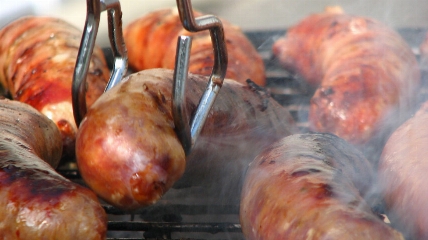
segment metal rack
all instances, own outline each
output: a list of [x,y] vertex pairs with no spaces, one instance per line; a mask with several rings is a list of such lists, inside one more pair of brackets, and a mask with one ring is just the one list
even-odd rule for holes
[[[159,202],[152,206],[142,209],[131,214],[117,209],[108,204],[102,203],[109,217],[108,228],[108,239],[218,239],[230,239],[243,240],[239,218],[239,205],[210,205],[204,204],[203,196],[195,196],[189,195],[189,189],[171,189]],[[256,47],[263,58],[266,67],[267,85],[271,92],[272,97],[288,109],[296,121],[301,131],[304,132],[308,130],[307,120],[308,116],[309,102],[313,92],[299,77],[282,69],[273,58],[271,52],[271,46],[278,37],[283,35],[286,31],[256,31],[246,33],[250,40]],[[419,59],[418,47],[422,40],[426,31],[422,29],[402,29],[398,31],[412,47],[415,54]],[[60,173],[73,181],[84,184],[77,170],[73,169],[70,170],[61,170]],[[423,77],[423,86],[419,95],[421,102],[428,99],[427,76],[424,70]],[[111,52],[105,49],[106,56]]]

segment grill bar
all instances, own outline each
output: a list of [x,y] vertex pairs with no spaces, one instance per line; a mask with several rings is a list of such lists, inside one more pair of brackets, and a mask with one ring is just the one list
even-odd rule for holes
[[[168,202],[164,202],[161,200],[158,204],[134,211],[132,214],[138,214],[145,215],[157,213],[172,214],[197,215],[202,213],[207,214],[225,214],[223,215],[232,214],[239,214],[239,206],[235,205],[199,205],[177,204],[172,204]],[[124,211],[118,209],[110,205],[102,205],[107,213],[107,214],[118,215],[129,214]]]
[[108,224],[108,229],[112,230],[129,231],[142,231],[165,232],[205,232],[214,234],[221,232],[241,232],[241,225],[237,223],[223,223],[225,222],[217,223],[176,223],[154,222],[147,223],[145,222],[120,222],[110,221]]

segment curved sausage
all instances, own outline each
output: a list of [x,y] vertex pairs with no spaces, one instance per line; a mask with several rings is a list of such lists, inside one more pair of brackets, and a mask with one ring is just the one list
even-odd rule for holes
[[[204,31],[196,33],[191,33],[183,29],[177,10],[172,8],[152,12],[130,23],[124,30],[124,37],[128,51],[129,63],[130,67],[137,71],[152,68],[161,68],[174,69],[177,40],[177,37],[181,35],[193,36],[189,65],[189,72],[209,76],[211,73],[214,61],[213,49],[210,36],[209,31]],[[235,26],[224,20],[221,20],[223,25],[228,56],[228,68],[226,74],[226,78],[233,79],[243,83],[249,79],[261,86],[265,86],[265,67],[262,59],[252,44],[237,26]],[[195,16],[201,16],[201,13],[195,12]]]
[[[184,151],[175,133],[171,109],[171,102],[173,71],[166,69],[151,69],[135,73],[127,77],[119,84],[101,96],[88,111],[79,128],[76,143],[76,154],[79,170],[86,183],[102,198],[117,207],[131,210],[154,203],[179,179],[183,188],[187,184],[193,186],[201,185],[233,188],[239,202],[239,192],[234,185],[240,181],[245,167],[258,151],[275,139],[289,134],[294,131],[294,122],[288,111],[272,99],[261,96],[257,91],[235,81],[226,79],[210,113],[196,145],[186,160]],[[194,113],[208,81],[208,77],[190,74],[187,82],[186,97],[188,114]],[[225,178],[227,171],[232,171],[231,181],[224,181],[224,186],[213,177]],[[213,188],[211,195],[220,195]]]
[[402,235],[385,224],[369,207],[372,197],[370,193],[375,177],[372,165],[364,157],[360,152],[343,140],[331,134],[296,134],[282,139],[271,145],[251,162],[245,180],[243,188],[240,209],[240,219],[243,232],[247,240],[260,239],[293,239],[297,240],[302,239],[404,239]]
[[57,166],[61,156],[62,145],[60,133],[53,122],[33,108],[23,103],[6,99],[0,101],[0,220],[0,230],[2,238],[9,239],[105,239],[107,229],[107,217],[95,194],[90,190],[66,179],[52,169]]
[[[29,16],[14,21],[0,30],[0,83],[9,93],[11,98],[31,105],[56,123],[61,133],[64,146],[63,154],[69,158],[74,155],[75,137],[77,130],[72,110],[71,89],[73,75],[82,33],[75,27],[59,19],[49,17]],[[103,92],[109,78],[109,71],[101,49],[96,47],[90,63],[87,80],[87,103],[89,107]]]
[[428,130],[426,124],[428,120],[428,102],[425,102],[416,114],[399,127],[389,138],[382,153],[379,164],[379,180],[381,185],[388,216],[392,224],[405,233],[411,239],[428,239],[428,214],[428,208],[426,204],[428,198],[428,194],[425,190],[427,182],[426,175],[428,165],[426,158],[428,152],[427,148],[428,138]]
[[407,114],[414,110],[416,91],[420,82],[420,72],[416,58],[407,44],[397,33],[378,21],[367,18],[345,14],[339,10],[335,10],[311,15],[289,29],[286,35],[276,41],[273,46],[273,52],[283,66],[302,75],[310,84],[317,87],[310,103],[309,121],[311,130],[319,132],[330,132],[354,144],[369,146],[374,141],[381,141],[389,135],[391,131],[411,115]]

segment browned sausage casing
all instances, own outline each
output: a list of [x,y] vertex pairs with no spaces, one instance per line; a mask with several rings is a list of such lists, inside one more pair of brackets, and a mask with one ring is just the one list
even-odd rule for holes
[[243,232],[247,240],[260,239],[294,239],[404,239],[401,234],[388,226],[375,214],[371,210],[364,198],[371,201],[370,190],[374,180],[374,173],[372,165],[368,162],[360,152],[343,140],[331,134],[297,134],[282,139],[273,144],[262,153],[251,163],[244,182],[240,210],[240,217]]
[[425,102],[416,114],[402,125],[391,135],[386,144],[379,163],[379,177],[382,188],[388,215],[392,224],[409,236],[409,239],[428,239],[428,208],[427,204],[428,198],[428,193],[426,189],[428,182],[426,177],[428,169],[428,163],[427,159],[428,153],[428,102]]
[[[183,29],[177,10],[172,8],[152,12],[136,20],[124,28],[124,36],[126,44],[128,50],[129,64],[134,70],[138,71],[151,68],[161,68],[174,69],[177,40],[178,36],[182,35],[193,36],[189,67],[189,71],[195,74],[210,76],[214,61],[213,47],[211,41],[209,31],[204,31],[197,33],[191,33]],[[234,79],[242,83],[249,79],[262,86],[265,85],[265,67],[262,59],[252,44],[237,26],[235,26],[224,20],[221,20],[223,24],[228,55],[228,66],[226,78]],[[196,17],[202,14],[195,11]]]
[[[186,173],[181,180],[182,184],[197,185],[206,182],[214,186],[219,184],[209,175],[215,173],[223,177],[223,169],[233,165],[231,183],[222,180],[227,184],[235,184],[241,177],[246,166],[258,150],[265,146],[274,139],[290,134],[294,129],[294,122],[287,110],[273,100],[269,101],[250,88],[233,80],[226,79],[191,155],[186,160],[184,151],[175,133],[171,110],[171,102],[173,71],[165,69],[150,69],[127,76],[123,81],[100,97],[89,110],[79,129],[76,142],[76,152],[78,167],[85,182],[105,200],[118,207],[126,209],[134,209],[154,203],[182,176],[187,164]],[[188,114],[193,113],[208,82],[208,77],[190,74],[187,83],[186,99]],[[241,158],[234,158],[236,153],[242,153]],[[239,192],[234,191],[237,197],[239,202]]]
[[[10,94],[13,99],[29,104],[44,114],[56,123],[61,132],[64,145],[63,155],[74,156],[75,136],[77,129],[73,115],[71,97],[71,85],[82,33],[75,27],[59,19],[49,17],[29,16],[17,20],[4,27],[0,32],[0,83]],[[109,72],[101,48],[95,47],[93,56],[90,63],[87,80],[87,92],[86,99],[89,106],[102,94],[109,78]]]
[[312,130],[320,132],[330,132],[354,144],[362,145],[377,137],[389,134],[391,128],[397,127],[404,119],[408,118],[408,111],[415,110],[413,105],[420,80],[420,72],[417,61],[410,48],[400,35],[383,24],[373,19],[349,15],[339,11],[327,11],[322,13],[310,15],[299,23],[288,30],[285,36],[277,40],[273,47],[273,52],[286,69],[298,72],[311,84],[318,87],[311,100],[309,116],[310,126]]
[[72,182],[59,175],[53,168],[57,166],[61,156],[62,145],[60,133],[54,123],[35,109],[23,103],[9,100],[0,100],[0,221],[0,231],[2,239],[92,239],[102,239],[106,238],[107,222],[107,217],[95,194],[90,190]]

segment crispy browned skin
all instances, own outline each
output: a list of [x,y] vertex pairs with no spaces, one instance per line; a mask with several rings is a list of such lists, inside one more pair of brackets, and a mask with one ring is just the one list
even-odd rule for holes
[[395,127],[407,117],[407,111],[411,110],[416,96],[415,91],[420,81],[420,73],[416,59],[409,46],[397,33],[381,23],[372,19],[349,15],[336,11],[327,11],[322,13],[310,15],[299,23],[288,30],[285,36],[277,40],[273,47],[273,52],[286,69],[298,72],[311,84],[318,87],[310,103],[309,121],[311,129],[315,131],[333,133],[355,144],[365,144],[377,135],[382,134],[390,127]]
[[[70,157],[74,155],[75,136],[77,129],[73,115],[71,99],[71,87],[74,69],[82,33],[75,27],[59,19],[48,17],[37,17],[29,16],[17,20],[4,27],[0,32],[0,83],[10,94],[13,99],[29,104],[44,114],[56,123],[61,132],[64,145],[64,156]],[[101,49],[96,47],[90,63],[87,80],[88,89],[86,99],[89,107],[103,92],[109,77],[109,72]]]
[[[128,25],[124,30],[124,36],[126,44],[128,50],[129,64],[134,70],[138,71],[151,68],[163,68],[174,69],[177,37],[181,35],[193,36],[189,67],[189,71],[193,73],[209,76],[212,70],[214,57],[210,35],[208,31],[193,33],[184,30],[179,18],[178,11],[174,9],[164,9],[152,12],[136,20]],[[248,78],[261,86],[265,85],[265,71],[264,64],[261,57],[251,43],[238,27],[233,25],[226,21],[222,20],[228,54],[228,65],[226,77],[244,83]],[[202,13],[196,12],[197,17]]]
[[252,162],[247,173],[242,193],[240,216],[243,233],[248,240],[259,239],[291,239],[295,240],[304,239],[404,239],[401,234],[388,226],[375,214],[371,210],[364,197],[370,199],[370,189],[374,179],[374,173],[371,165],[360,152],[340,138],[329,134],[297,134],[282,139],[268,148]]
[[416,114],[397,129],[388,140],[383,151],[379,165],[379,177],[382,188],[388,215],[392,224],[409,236],[409,239],[428,239],[428,208],[427,204],[428,198],[428,192],[425,191],[428,181],[426,177],[428,168],[428,163],[426,159],[428,155],[428,131],[427,127],[428,115],[428,102],[425,102]]
[[[134,209],[154,203],[182,176],[187,164],[187,171],[183,184],[197,185],[206,180],[211,186],[219,183],[210,178],[210,174],[217,173],[227,166],[234,166],[237,174],[231,176],[239,179],[248,163],[260,149],[274,139],[290,134],[294,129],[294,123],[289,113],[280,105],[272,100],[264,103],[264,98],[248,87],[233,80],[226,79],[203,130],[193,151],[186,161],[184,151],[175,133],[171,110],[171,102],[173,71],[166,69],[149,69],[130,75],[119,84],[101,96],[89,110],[79,129],[76,142],[76,152],[78,167],[83,178],[90,187],[104,199],[119,208]],[[189,114],[194,112],[208,81],[208,77],[191,74],[187,82],[186,105]],[[243,159],[234,158],[236,152],[251,156]],[[232,192],[239,197],[240,192]],[[202,156],[211,156],[211,160]]]
[[107,217],[95,194],[90,190],[68,180],[57,173],[52,167],[56,167],[61,157],[62,146],[60,133],[54,123],[35,109],[23,103],[10,100],[0,100],[0,221],[0,231],[2,239],[102,239],[106,237]]

